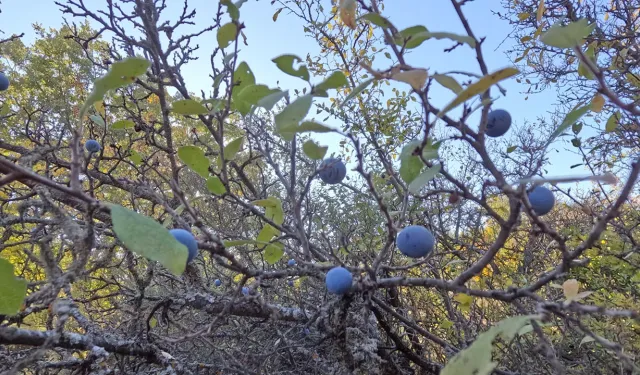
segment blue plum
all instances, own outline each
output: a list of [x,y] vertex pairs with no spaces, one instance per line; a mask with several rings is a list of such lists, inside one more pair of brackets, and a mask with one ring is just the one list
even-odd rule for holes
[[343,294],[347,293],[351,289],[353,277],[350,271],[342,267],[333,267],[326,275],[325,281],[327,289],[330,293],[337,294]]
[[214,281],[214,285],[217,287],[221,286],[222,283],[221,280],[217,279]]
[[310,331],[308,327],[305,327],[303,330],[303,334],[306,336],[310,334]]
[[339,159],[335,158],[328,158],[323,160],[319,167],[319,176],[322,180],[324,182],[328,184],[337,184],[341,182],[345,178],[346,174],[346,167],[344,163]]
[[292,280],[288,280],[287,282],[289,286],[293,287],[294,285],[294,281]]
[[396,240],[397,246],[402,253],[407,256],[413,258],[417,258],[425,256],[433,250],[435,245],[435,239],[432,233],[425,227],[417,225],[412,225],[403,229],[398,235]]
[[84,144],[86,150],[91,153],[96,153],[100,151],[101,147],[98,141],[91,139]]
[[296,264],[296,263],[295,259],[289,259],[288,264],[287,262],[288,266],[295,266]]
[[198,245],[196,240],[192,233],[186,230],[177,228],[179,229],[174,229],[170,230],[170,232],[176,240],[187,247],[188,251],[188,256],[187,263],[189,263],[197,256],[198,252]]
[[10,82],[7,76],[2,72],[0,72],[0,91],[4,91],[8,89],[10,85]]
[[499,137],[505,134],[509,129],[511,125],[512,121],[510,114],[505,110],[501,109],[497,109],[492,111],[488,115],[488,119],[485,134],[490,137]]
[[546,214],[550,212],[553,208],[555,204],[555,199],[553,193],[548,189],[542,186],[536,186],[532,191],[528,193],[528,198],[533,210],[537,215],[541,216]]
[[242,294],[246,296],[247,295],[249,295],[250,289],[247,287],[243,287],[242,290]]

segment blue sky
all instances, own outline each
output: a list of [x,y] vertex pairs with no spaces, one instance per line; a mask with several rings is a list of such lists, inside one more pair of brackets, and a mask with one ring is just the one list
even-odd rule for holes
[[[303,57],[318,51],[317,43],[304,36],[302,23],[294,16],[282,12],[277,22],[272,22],[272,16],[278,7],[267,0],[258,1],[250,0],[241,7],[241,18],[246,26],[245,32],[249,46],[241,45],[240,58],[248,62],[259,83],[275,87],[278,83],[284,89],[303,88],[301,80],[286,75],[278,70],[271,59],[284,53],[293,53]],[[416,25],[425,25],[432,31],[444,31],[464,34],[464,29],[449,1],[394,0],[386,2],[384,14],[400,29]],[[492,12],[500,10],[500,2],[470,2],[463,8],[477,37],[486,37],[483,51],[488,68],[491,72],[512,64],[504,52],[512,42],[504,39],[512,31],[509,24],[498,19]],[[29,12],[24,12],[24,0],[3,0],[0,24],[6,34],[25,32],[25,43],[32,42],[34,34],[30,25],[36,21],[46,27],[60,27],[62,20],[62,15],[53,1],[38,1],[38,5],[29,7]],[[467,47],[458,48],[452,53],[445,54],[441,51],[452,44],[450,42],[431,40],[413,51],[406,61],[411,65],[428,68],[430,73],[460,70],[480,73],[474,51]],[[526,118],[534,123],[539,116],[546,116],[556,103],[555,91],[530,96],[525,101],[527,86],[511,79],[502,83],[508,94],[493,106],[506,109],[511,113],[515,127],[522,126]],[[209,67],[208,54],[216,44],[215,33],[210,34],[198,40],[203,58],[193,63],[183,73],[191,91],[198,92],[201,88],[208,92],[211,86],[208,79]],[[569,169],[570,165],[580,163],[579,157],[563,150],[569,146],[558,142],[554,145],[561,153],[551,152],[552,165],[548,170],[550,175],[585,173],[582,168]],[[211,22],[217,2],[209,0],[191,0],[190,5],[199,9],[196,21],[198,27]],[[430,96],[436,105],[444,105],[453,98],[452,93],[435,84]],[[330,146],[329,152],[337,152],[337,136],[322,136],[316,138],[323,144]],[[471,123],[479,121],[476,113],[471,118]],[[320,76],[311,82],[320,82]]]

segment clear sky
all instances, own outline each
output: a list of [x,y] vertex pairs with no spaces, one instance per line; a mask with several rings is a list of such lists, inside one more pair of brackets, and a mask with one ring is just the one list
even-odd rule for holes
[[[245,32],[249,46],[241,45],[240,58],[248,62],[259,82],[275,88],[278,84],[284,89],[303,88],[302,81],[279,71],[271,59],[281,54],[292,53],[304,58],[308,52],[312,54],[318,51],[317,43],[304,36],[301,21],[283,11],[276,22],[272,22],[272,16],[278,7],[267,0],[256,1],[249,0],[241,7],[241,18],[246,26]],[[416,25],[425,25],[431,31],[445,31],[464,34],[464,30],[449,1],[403,0],[387,0],[385,6],[385,15],[400,29]],[[504,39],[512,30],[509,24],[498,19],[491,11],[500,11],[500,1],[486,1],[470,2],[463,8],[477,37],[487,37],[483,49],[490,72],[512,64],[504,52],[512,42]],[[6,34],[25,32],[24,42],[29,43],[33,40],[32,23],[37,22],[46,27],[59,27],[62,22],[62,15],[52,0],[32,0],[25,12],[25,0],[3,0],[1,5],[0,24]],[[453,53],[445,54],[441,51],[452,43],[444,41],[429,40],[413,51],[407,60],[410,65],[428,68],[430,73],[460,70],[480,73],[474,52],[468,47],[457,48]],[[556,96],[554,91],[529,96],[525,101],[527,86],[511,79],[501,84],[507,91],[507,97],[501,97],[494,107],[507,109],[511,113],[515,127],[522,127],[526,118],[533,125],[539,116],[548,116],[547,112],[556,104]],[[198,40],[203,58],[193,63],[183,73],[191,91],[196,92],[203,88],[207,93],[210,88],[208,55],[216,44],[215,32]],[[586,172],[581,167],[569,169],[570,165],[580,163],[580,157],[563,150],[571,145],[556,143],[554,147],[561,152],[551,151],[552,167],[548,168],[549,175],[574,174]],[[210,23],[218,1],[208,0],[190,0],[191,6],[199,10],[196,21],[198,27]],[[436,105],[444,105],[453,98],[452,93],[437,84],[429,94]],[[337,136],[322,137],[316,138],[322,143],[330,146],[329,152],[337,152]],[[92,0],[85,2],[98,7],[103,1]],[[478,122],[478,115],[473,115],[470,120]],[[183,1],[174,0],[176,8]],[[311,82],[318,82],[322,79],[318,77]],[[66,16],[68,21],[74,20]]]

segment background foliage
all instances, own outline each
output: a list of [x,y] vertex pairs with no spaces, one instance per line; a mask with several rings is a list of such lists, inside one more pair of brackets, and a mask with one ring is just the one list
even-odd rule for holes
[[[168,12],[166,1],[155,0],[93,2],[57,1],[66,21],[57,30],[35,26],[37,41],[25,46],[19,34],[0,40],[0,67],[12,82],[0,95],[0,369],[3,373],[152,373],[209,374],[261,373],[378,374],[633,374],[640,349],[638,212],[638,63],[637,34],[640,9],[633,1],[586,0],[576,1],[530,0],[504,1],[496,16],[513,23],[513,67],[487,67],[483,37],[474,33],[465,16],[466,0],[450,2],[466,31],[465,35],[419,26],[398,30],[385,15],[383,1],[271,0],[273,22],[302,19],[305,33],[319,44],[319,54],[271,56],[280,71],[308,83],[303,90],[265,86],[242,57],[244,1],[223,0],[198,11],[215,14],[209,25],[194,24],[195,11],[186,0],[179,14]],[[527,82],[530,94],[557,89],[559,102],[550,120],[541,119],[511,130],[499,140],[484,135],[489,109],[499,108],[505,78]],[[443,60],[456,48],[473,50],[478,64],[475,72],[441,72],[407,63],[407,55],[437,40],[448,42]],[[436,250],[426,258],[411,260],[395,248],[396,233],[411,223],[428,227],[437,238]],[[550,145],[564,144],[580,156],[590,176],[539,179],[549,167]],[[316,177],[329,134],[337,137],[349,176],[339,185],[326,185]],[[210,48],[210,71],[200,74],[212,83],[209,92],[191,92],[182,74],[199,49]],[[340,264],[355,275],[351,292],[343,296],[328,295],[323,279],[327,271]],[[546,183],[556,196],[552,213],[539,218],[525,196],[534,183]],[[199,241],[199,255],[187,267],[185,249],[167,233],[168,228],[190,229]],[[450,90],[449,105],[436,106],[429,94],[438,85]],[[87,139],[98,139],[102,150],[90,154],[82,147]],[[197,38],[215,34],[217,46],[198,46]],[[473,113],[481,113],[480,124],[468,120]],[[583,181],[579,188],[567,188],[567,182]]]

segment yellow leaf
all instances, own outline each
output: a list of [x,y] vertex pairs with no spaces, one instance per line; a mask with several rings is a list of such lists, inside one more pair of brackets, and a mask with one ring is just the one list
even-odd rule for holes
[[597,112],[601,112],[605,103],[605,99],[601,94],[597,94],[592,100],[591,103],[591,107],[592,111]]
[[564,282],[562,286],[565,298],[570,299],[574,297],[578,294],[579,288],[579,282],[575,279],[569,279]]
[[106,117],[106,109],[104,103],[104,101],[99,101],[94,104],[95,109],[103,116],[101,117]]
[[343,23],[347,26],[352,29],[356,29],[356,15],[357,7],[356,0],[340,0],[339,11],[339,15]]
[[473,297],[469,295],[461,293],[454,295],[454,299],[457,303],[458,302],[463,305],[470,305],[473,299]]
[[428,77],[428,72],[424,69],[413,69],[415,70],[399,72],[390,77],[394,80],[404,82],[410,84],[412,88],[419,92],[425,84]]
[[520,21],[523,21],[527,19],[528,17],[529,19],[530,13],[521,13],[517,15],[519,16],[518,17]]
[[544,0],[540,0],[540,2],[538,6],[536,17],[537,21],[540,22],[544,13],[545,9],[545,7]]
[[607,21],[609,18],[609,14],[607,11],[604,16],[604,21]]
[[518,69],[511,67],[504,68],[483,77],[460,92],[457,97],[442,110],[439,112],[438,117],[440,117],[449,111],[473,97],[486,91],[493,85],[503,80],[513,76],[519,73]]

